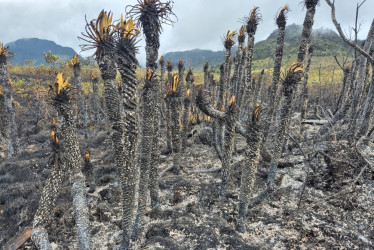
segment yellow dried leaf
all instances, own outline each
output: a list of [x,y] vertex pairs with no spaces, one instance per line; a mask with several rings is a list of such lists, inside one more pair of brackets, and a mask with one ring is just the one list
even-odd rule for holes
[[259,116],[260,115],[262,111],[261,106],[259,103],[256,103],[256,106],[254,111],[253,112],[253,116],[255,120],[258,120]]
[[55,137],[56,135],[54,130],[52,130],[50,136],[51,141],[54,142],[55,142]]
[[240,29],[239,34],[241,36],[245,36],[246,28],[245,24],[244,26],[243,24]]
[[9,47],[4,47],[3,43],[0,43],[0,56],[9,57],[10,55],[14,55],[15,54],[9,51]]
[[231,105],[232,107],[235,103],[235,96],[232,96],[229,102],[229,106],[231,109]]
[[178,73],[174,73],[173,78],[172,86],[171,87],[171,91],[174,92],[177,90],[178,84],[180,79]]
[[226,40],[232,40],[232,38],[236,35],[236,31],[232,31],[228,30],[226,38]]
[[289,10],[289,5],[287,4],[285,5],[284,6],[281,11],[284,11],[282,12]]
[[250,21],[255,22],[257,19],[258,12],[257,12],[259,8],[260,7],[256,7],[256,5],[252,10],[251,14],[250,15]]
[[73,58],[69,61],[67,63],[68,66],[72,66],[77,65],[84,59],[82,57],[80,60],[77,54],[74,54]]
[[88,150],[88,146],[86,146],[85,157],[85,162],[88,163],[90,162],[90,154]]
[[300,73],[298,72],[303,73],[304,71],[304,67],[303,69],[302,63],[298,62],[294,63],[293,63],[290,68],[288,73],[291,74]]
[[55,81],[55,88],[57,95],[59,95],[61,91],[62,90],[68,86],[68,80],[64,80],[63,74],[62,73],[58,73],[58,74]]
[[149,81],[153,79],[152,78],[154,77],[154,70],[152,69],[148,69],[147,74],[147,78]]
[[134,21],[132,17],[131,16],[128,20],[124,20],[123,14],[121,14],[121,18],[120,22],[116,27],[118,30],[119,28],[122,33],[123,38],[130,38],[133,36],[139,36],[139,34],[137,34],[141,31],[136,27],[136,23]]
[[[96,21],[97,32],[99,32],[96,34],[98,42],[99,41],[101,41],[111,35],[115,30],[115,28],[114,27],[111,31],[112,24],[112,20],[113,14],[110,12],[102,11],[99,15]],[[95,27],[91,27],[94,29],[95,31]]]

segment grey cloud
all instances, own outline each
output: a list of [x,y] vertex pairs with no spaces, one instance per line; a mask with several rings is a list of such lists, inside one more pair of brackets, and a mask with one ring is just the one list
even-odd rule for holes
[[[240,18],[246,17],[254,6],[259,6],[263,21],[259,25],[256,37],[256,42],[265,39],[276,27],[274,23],[274,17],[282,6],[288,3],[291,9],[288,20],[288,24],[294,23],[302,24],[306,12],[299,0],[174,0],[174,11],[178,18],[177,22],[171,27],[165,25],[161,40],[160,54],[173,51],[192,49],[196,48],[218,50],[222,49],[221,37],[229,30],[238,30],[241,25]],[[0,42],[10,42],[20,38],[35,37],[52,40],[61,45],[73,47],[78,53],[82,42],[77,38],[84,30],[86,14],[88,20],[94,19],[103,8],[113,11],[115,19],[120,17],[121,13],[125,12],[125,6],[129,4],[135,4],[137,0],[118,1],[98,0],[93,1],[78,0],[0,0],[3,4],[0,13]],[[336,0],[337,10],[337,17],[342,26],[348,34],[354,23],[354,14],[357,1],[351,0]],[[330,10],[325,1],[321,0],[321,5],[317,8],[314,28],[324,27],[335,30],[330,20]],[[364,38],[367,34],[371,22],[373,18],[374,1],[368,0],[360,10],[360,20],[364,21],[360,34],[360,38]],[[144,50],[144,39],[142,39],[139,58],[142,63],[145,59]],[[94,51],[82,53],[83,57],[89,55]]]

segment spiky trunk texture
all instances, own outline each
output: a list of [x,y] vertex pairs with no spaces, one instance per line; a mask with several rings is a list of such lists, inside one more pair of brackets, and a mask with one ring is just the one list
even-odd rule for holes
[[98,58],[98,63],[103,81],[104,81],[104,95],[107,113],[110,123],[112,129],[111,134],[114,150],[115,161],[118,172],[120,172],[123,166],[123,144],[122,144],[124,128],[123,123],[121,119],[120,106],[120,99],[117,85],[116,80],[116,69],[114,60],[112,54],[108,53]]
[[[0,117],[0,129],[1,127],[0,136],[0,142],[1,144],[4,140],[4,143],[7,143],[7,147],[9,142],[11,141],[7,138],[10,138],[10,134],[9,119],[8,113],[5,104],[5,102],[3,92],[2,94],[0,90],[0,110],[2,110],[2,114]],[[0,89],[2,90],[1,86]]]
[[[306,86],[303,92],[303,95],[301,103],[301,119],[303,120],[307,119],[307,115],[308,97],[308,89]],[[305,124],[301,124],[300,129],[300,134],[302,134],[304,133],[306,128]]]
[[[165,111],[166,117],[166,134],[167,146],[167,150],[168,152],[172,152],[172,135],[171,128],[172,130],[171,117],[171,109],[170,102],[168,101],[166,101],[166,113]],[[171,82],[172,80],[172,68],[168,68],[168,82]]]
[[98,78],[94,78],[92,81],[93,94],[92,95],[92,105],[94,112],[94,117],[95,123],[97,126],[100,122],[100,111],[101,109],[99,104],[98,87]]
[[52,250],[53,248],[48,239],[48,234],[47,230],[43,227],[34,228],[31,234],[31,238],[37,249],[44,250]]
[[78,142],[76,132],[75,121],[71,104],[67,101],[58,104],[58,110],[63,119],[61,134],[63,142],[62,145],[62,159],[63,161],[71,171],[71,177],[72,187],[71,192],[73,199],[73,206],[74,216],[78,238],[78,243],[79,249],[91,249],[91,238],[90,231],[89,212],[87,200],[87,195],[84,176],[80,168],[82,168]]
[[[217,95],[217,92],[220,93],[220,88],[217,91],[217,88],[218,87],[214,83],[210,81],[210,73],[208,69],[204,71],[204,86],[205,86],[210,89],[209,90],[210,96],[213,103],[216,104],[216,108],[221,108],[217,106],[220,105],[220,98],[219,96],[217,101],[216,99]],[[216,152],[220,160],[222,160],[221,144],[219,142],[218,137],[219,123],[220,123],[217,119],[213,119],[212,126],[212,145]],[[208,68],[208,64],[206,64],[206,69],[207,67]],[[221,77],[222,75],[222,70],[221,72]]]
[[153,130],[154,132],[153,123],[153,87],[156,82],[151,80],[146,79],[145,84],[142,95],[143,102],[141,116],[141,122],[142,122],[140,134],[141,138],[140,145],[140,155],[139,159],[140,167],[139,193],[138,204],[138,210],[133,233],[133,238],[137,238],[142,230],[145,222],[145,211],[147,204],[148,193],[149,177],[151,154],[153,138]]
[[173,172],[178,175],[180,174],[180,168],[181,146],[181,139],[180,114],[181,100],[178,98],[174,98],[172,97],[170,101],[171,113],[172,131],[172,139],[173,161]]
[[122,121],[124,130],[123,145],[123,165],[120,172],[121,177],[122,195],[122,200],[123,216],[122,220],[123,240],[122,249],[128,249],[130,243],[131,235],[133,228],[135,209],[136,170],[135,157],[136,144],[138,133],[138,125],[137,106],[138,102],[137,97],[137,90],[138,82],[136,78],[136,74],[137,64],[136,60],[127,60],[119,53],[117,61],[118,68],[121,75],[122,97],[123,117]]
[[[160,81],[155,81],[153,87],[152,85],[153,99],[152,113],[153,117],[153,134],[150,164],[150,168],[149,173],[150,173],[149,180],[149,186],[151,198],[151,207],[157,206],[159,204],[158,197],[158,169],[160,153],[159,141],[160,127],[160,120],[161,110],[160,106],[161,100],[160,85]],[[146,40],[147,44],[146,48],[147,56],[147,70],[152,69],[156,71],[157,67],[158,50],[159,46],[152,47],[152,43]],[[147,51],[147,46],[151,47]],[[150,52],[154,49],[154,52]]]
[[247,53],[245,59],[245,79],[244,77],[245,82],[245,86],[249,86],[248,90],[247,88],[247,93],[243,93],[247,96],[250,96],[253,90],[251,86],[252,74],[252,66],[253,56],[253,52],[255,37],[254,38],[255,32],[251,32],[253,33],[248,33],[247,49]]
[[221,65],[220,68],[220,77],[218,89],[218,96],[217,109],[221,109],[224,104],[225,85],[225,76],[224,65]]
[[87,110],[85,104],[84,98],[82,95],[82,90],[81,81],[82,83],[81,76],[81,70],[80,63],[73,65],[75,82],[77,89],[77,94],[78,92],[77,99],[77,109],[78,107],[77,115],[77,119],[79,122],[79,116],[83,117],[82,118],[82,121],[85,138],[89,137],[88,136],[87,117]]
[[240,97],[239,95],[241,92],[241,88],[242,88],[241,84],[244,82],[245,72],[245,59],[247,52],[247,47],[244,47],[243,50],[238,74],[239,76],[237,89],[236,96]]
[[[123,93],[122,106],[120,102],[120,96],[116,81],[116,67],[113,59],[113,55],[109,54],[105,54],[98,62],[104,83],[104,96],[108,115],[112,130],[112,139],[117,170],[120,174],[121,184],[123,192],[122,196],[123,214],[122,222],[123,236],[123,245],[127,248],[131,237],[134,213],[135,179],[134,154],[136,135],[136,115],[133,109],[136,108],[136,100],[134,97],[136,90],[136,80],[133,75],[135,70],[131,68],[134,65],[126,65],[126,63],[119,58],[119,68],[121,73],[123,86]],[[123,116],[121,113],[121,105],[123,112]],[[122,121],[122,115],[124,119]]]
[[81,171],[80,155],[79,151],[78,142],[76,135],[75,128],[71,128],[62,126],[62,135],[64,139],[65,155],[68,166],[70,163],[70,169],[72,169],[71,179],[73,183],[71,191],[73,198],[73,202],[74,218],[76,223],[76,227],[78,238],[78,245],[80,249],[91,249],[91,241],[89,216],[89,212],[87,198],[87,193],[85,184],[85,180],[84,176]]
[[184,107],[183,112],[182,123],[183,127],[182,128],[182,152],[185,152],[185,150],[187,146],[188,130],[188,123],[189,109],[191,101],[190,102],[190,97],[186,97],[184,100]]
[[230,83],[230,73],[231,69],[230,65],[231,55],[231,47],[227,47],[229,48],[226,48],[224,66],[224,76],[223,81],[224,85],[223,88],[225,92],[222,94],[226,97],[224,101],[224,104],[226,107],[227,103],[227,96],[232,93],[229,93]]
[[238,99],[230,104],[225,112],[213,108],[209,101],[208,92],[201,90],[196,98],[196,102],[198,106],[201,111],[215,119],[220,121],[226,125],[226,131],[223,150],[222,151],[222,155],[220,158],[222,162],[222,172],[221,179],[222,179],[220,191],[220,196],[223,202],[226,195],[227,186],[230,174],[230,168],[233,149],[234,139],[236,129],[236,125],[238,120],[241,107],[243,103],[244,93],[246,90],[247,86],[241,88],[240,96],[243,98]]
[[226,197],[227,187],[230,175],[231,169],[231,162],[233,150],[234,142],[235,131],[235,127],[237,120],[239,111],[237,109],[234,114],[228,116],[225,120],[225,129],[226,127],[224,138],[224,143],[222,149],[222,164],[221,181],[222,179],[220,190],[220,195],[221,199]]
[[[204,87],[209,90],[210,96],[214,104],[216,104],[219,102],[216,100],[217,92],[217,87],[214,80],[213,81],[213,76],[210,72],[209,67],[209,63],[207,60],[204,66]],[[211,124],[212,130],[212,143],[211,143],[213,147],[216,151],[221,160],[221,157],[222,159],[220,152],[217,142],[217,131],[218,121],[214,118]],[[196,95],[195,90],[193,93],[192,100],[195,101]]]
[[[214,142],[214,146],[218,156],[219,156],[222,161],[223,154],[224,140],[224,132],[225,130],[224,125],[224,121],[214,119],[216,120],[212,123],[215,128],[213,128],[213,134],[217,134],[213,137]],[[218,96],[217,109],[222,110],[222,107],[224,110],[224,91],[225,93],[224,85],[225,87],[224,78],[224,65],[221,65],[220,70],[220,78],[219,83]]]
[[215,79],[214,78],[214,74],[210,73],[209,72],[208,82],[210,87],[211,95],[212,100],[217,101],[217,99],[219,88],[217,85],[218,85]]
[[[225,131],[220,133],[220,134],[224,133],[224,139],[221,144],[222,156],[222,166],[221,181],[222,179],[220,190],[220,197],[225,198],[227,190],[227,187],[230,175],[231,169],[231,162],[234,145],[235,137],[236,125],[238,121],[240,113],[240,108],[243,101],[243,95],[244,91],[249,86],[239,86],[239,91],[236,97],[236,101],[230,109],[233,109],[224,121],[225,127]],[[221,94],[223,84],[220,81],[220,96]],[[251,66],[246,69],[251,70]],[[251,62],[252,55],[250,55],[250,60]],[[240,67],[238,64],[236,67]]]
[[[224,112],[218,110],[212,107],[210,103],[210,99],[209,95],[207,91],[200,90],[196,98],[196,103],[200,110],[207,115],[213,118],[213,135],[214,137],[215,130],[214,130],[218,123],[223,123],[224,113]],[[218,156],[222,163],[223,158],[222,153],[218,147],[217,148],[218,143],[219,142],[215,141],[217,136],[213,138],[213,142],[216,152]]]
[[[180,111],[183,98],[180,94],[185,92],[184,80],[184,64],[182,60],[179,61],[178,68],[179,81],[178,83],[176,93],[171,94],[168,98],[169,98],[169,104],[171,117],[171,139],[172,143],[173,161],[173,172],[178,175],[180,174],[180,170],[181,144],[181,120]],[[183,89],[183,91],[180,90]]]
[[[275,99],[277,91],[277,87],[279,82],[282,62],[283,54],[284,43],[285,29],[285,25],[281,25],[279,26],[278,27],[278,33],[277,40],[275,57],[273,74],[272,79],[272,83],[269,94],[269,110],[267,114],[267,119],[270,123],[273,117],[274,111],[276,108],[276,104]],[[264,129],[264,139],[266,139],[267,138],[270,127],[268,124]]]
[[212,87],[210,83],[210,79],[209,79],[210,77],[209,64],[207,60],[206,62],[203,69],[204,74],[203,83],[205,87],[205,88],[209,89],[210,95],[213,96],[213,91]]
[[308,48],[310,43],[312,30],[314,21],[314,16],[316,11],[316,7],[319,1],[317,0],[312,0],[310,4],[306,4],[307,10],[303,25],[303,29],[302,33],[301,42],[299,48],[299,50],[297,60],[298,62],[303,63],[307,53]]
[[159,193],[158,182],[158,169],[160,153],[159,139],[160,131],[161,100],[160,90],[158,84],[152,87],[154,88],[153,92],[154,96],[154,111],[153,128],[154,128],[153,132],[152,149],[150,167],[150,175],[149,184],[151,200],[151,207],[159,206],[158,191]]
[[308,79],[309,81],[309,76],[311,65],[313,54],[313,48],[311,51],[309,48],[308,59],[307,64],[305,70],[303,82],[301,88],[299,97],[295,104],[295,109],[297,109],[300,105],[300,104],[304,103],[305,93],[307,87]]
[[[303,29],[302,34],[297,60],[297,62],[304,64],[305,58],[308,51],[309,46],[310,46],[312,30],[313,29],[314,17],[316,11],[316,7],[319,1],[320,0],[305,0],[305,3],[307,10],[303,25]],[[297,90],[296,89],[295,98],[292,104],[293,108],[295,105],[295,101],[302,98],[302,92],[301,94],[299,90]],[[298,81],[300,82],[301,80],[301,75]]]
[[15,120],[15,110],[12,101],[12,97],[11,88],[9,82],[7,67],[7,64],[5,63],[0,62],[0,85],[2,88],[4,98],[4,102],[7,110],[9,125],[9,137],[7,138],[8,150],[8,155],[11,156],[17,153],[18,143],[18,137],[17,126]]
[[82,103],[83,107],[83,127],[86,140],[88,137],[89,132],[88,127],[88,109],[87,102],[88,96],[87,96],[83,94],[83,100],[82,98],[83,104]]
[[[167,128],[166,121],[167,105],[163,97],[163,93],[164,94],[166,90],[165,77],[165,66],[164,62],[160,63],[160,105],[160,128],[163,128],[165,132],[165,134],[166,135]],[[161,133],[161,138],[164,134],[164,133]]]
[[74,79],[75,85],[77,89],[77,94],[75,100],[77,107],[77,117],[79,117],[79,115],[82,115],[82,95],[81,76],[81,68],[79,63],[75,64],[74,64],[73,68],[74,74]]
[[[227,186],[230,174],[231,168],[231,161],[234,143],[234,139],[236,127],[236,124],[239,118],[241,105],[242,105],[244,96],[250,96],[251,92],[250,85],[252,74],[252,64],[254,41],[254,37],[257,26],[257,22],[253,29],[248,29],[248,37],[247,52],[245,60],[245,79],[244,86],[241,91],[236,97],[236,101],[231,108],[230,114],[224,119],[225,123],[226,129],[224,136],[224,140],[218,142],[223,146],[221,147],[222,153],[222,167],[220,195],[221,198],[225,198],[227,190]],[[225,84],[220,82],[220,93],[219,100],[221,100],[223,93]],[[220,135],[223,131],[218,130],[218,140]],[[225,77],[225,74],[221,73],[221,77]],[[220,108],[219,104],[217,108]],[[221,69],[222,72],[222,66]]]
[[[247,23],[247,33],[248,35],[247,46],[244,63],[244,70],[242,78],[243,76],[244,85],[246,89],[243,93],[243,94],[246,98],[250,99],[251,96],[253,92],[253,89],[254,85],[252,81],[252,72],[253,52],[255,37],[255,35],[258,23],[258,20],[252,20]],[[247,113],[246,110],[244,110],[240,112],[242,113],[240,116],[241,120]],[[237,97],[238,98],[242,98],[239,93]]]
[[256,205],[263,201],[275,188],[275,176],[276,176],[279,159],[281,155],[282,149],[287,140],[287,136],[292,107],[292,103],[297,85],[299,82],[300,76],[298,73],[288,80],[286,79],[283,83],[282,88],[283,100],[280,113],[280,123],[278,129],[276,133],[274,146],[273,155],[268,173],[267,183],[268,183],[267,188],[249,202],[248,207],[251,208]]
[[[62,163],[60,159],[60,154],[57,148],[52,148],[54,152],[53,151],[52,172],[50,176],[49,176],[45,183],[42,194],[40,199],[38,208],[34,217],[33,228],[36,228],[40,226],[46,226],[50,221],[54,205],[60,191],[60,186],[62,183],[67,172],[66,164]],[[56,127],[52,125],[52,131],[56,132]]]
[[260,100],[260,97],[263,86],[263,82],[264,70],[262,70],[258,80],[257,84],[255,84],[253,91],[253,93],[250,100],[251,101],[249,106],[250,108],[254,108],[258,100]]
[[234,64],[234,70],[232,79],[231,83],[233,91],[232,91],[234,95],[238,97],[238,94],[240,90],[240,77],[243,67],[243,54],[245,51],[243,47],[243,43],[240,43],[238,49],[237,53],[235,57]]
[[55,205],[60,189],[62,183],[64,179],[67,172],[66,165],[59,161],[59,157],[58,153],[55,153],[53,163],[53,167],[51,175],[47,179],[39,202],[39,206],[34,217],[33,224],[33,228],[31,236],[32,240],[37,247],[42,250],[52,249],[48,239],[48,234],[45,228],[51,220],[52,216],[52,211]]
[[257,172],[257,167],[259,163],[260,155],[260,146],[262,142],[262,126],[254,121],[248,123],[247,128],[247,136],[246,134],[247,147],[245,152],[245,156],[246,156],[242,172],[240,188],[239,203],[239,208],[237,225],[237,229],[240,233],[245,231],[245,223],[247,210],[249,201],[252,194]]
[[287,137],[287,132],[289,124],[291,107],[292,100],[295,89],[293,87],[283,86],[283,95],[284,97],[282,105],[281,110],[280,124],[277,132],[276,141],[276,145],[273,154],[273,158],[274,164],[272,164],[269,174],[268,180],[272,181],[275,177],[276,172],[276,168],[278,164],[278,161],[281,155],[282,149],[283,146],[286,141]]
[[183,60],[181,59],[179,62],[178,67],[178,71],[180,82],[178,83],[183,85],[185,84],[184,80],[185,76],[184,78],[185,74],[185,68]]
[[[136,239],[143,230],[143,228],[145,221],[145,211],[147,203],[149,184],[149,179],[151,164],[151,160],[159,157],[158,144],[159,118],[159,100],[156,98],[160,95],[153,92],[159,92],[158,81],[154,78],[148,80],[148,72],[147,74],[142,94],[143,98],[143,101],[141,117],[140,121],[142,122],[141,128],[140,139],[141,156],[140,157],[140,176],[139,187],[138,210],[134,228],[133,237]],[[145,22],[144,23],[141,15],[140,20],[143,27],[143,32],[146,38],[146,44],[145,48],[146,54],[146,73],[150,70],[157,71],[157,64],[159,44],[159,32],[151,28],[155,26]]]
[[364,105],[363,110],[361,114],[359,126],[357,129],[357,136],[361,136],[365,135],[368,129],[369,124],[370,120],[370,116],[372,113],[373,108],[374,104],[373,99],[374,101],[374,62],[372,62],[372,78],[370,83],[368,92]]
[[160,83],[159,85],[160,89],[160,93],[164,93],[165,89],[165,65],[163,60],[161,63],[160,61]]

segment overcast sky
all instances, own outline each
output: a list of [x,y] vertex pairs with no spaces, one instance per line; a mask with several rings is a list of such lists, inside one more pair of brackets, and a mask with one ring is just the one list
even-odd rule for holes
[[[259,25],[256,36],[256,42],[265,39],[276,27],[274,18],[279,9],[285,4],[289,4],[291,10],[288,15],[288,24],[302,24],[305,14],[305,8],[300,4],[301,0],[175,0],[173,9],[178,19],[173,26],[165,26],[161,38],[160,55],[170,51],[188,50],[198,48],[203,49],[222,50],[221,37],[230,29],[239,29],[241,25],[241,18],[246,17],[254,6],[259,6],[263,21]],[[86,15],[88,20],[95,19],[102,9],[114,11],[114,19],[119,19],[121,13],[125,13],[125,6],[136,3],[136,0],[0,0],[1,5],[0,14],[0,42],[8,43],[20,38],[31,38],[35,37],[54,41],[59,45],[71,47],[83,56],[91,55],[93,51],[81,53],[79,45],[83,42],[77,38],[84,29]],[[363,0],[336,0],[337,10],[337,18],[345,31],[349,33],[350,27],[354,27],[354,16],[356,5]],[[366,36],[373,17],[374,0],[367,0],[361,9],[359,19],[363,23],[359,36],[362,40]],[[334,30],[330,17],[330,10],[325,1],[321,0],[321,4],[316,10],[314,28],[330,28]],[[142,64],[145,60],[144,47],[142,45],[138,58]]]

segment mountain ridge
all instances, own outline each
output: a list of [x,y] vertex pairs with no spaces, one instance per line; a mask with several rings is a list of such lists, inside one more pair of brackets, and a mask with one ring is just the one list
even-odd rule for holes
[[[196,70],[201,70],[207,60],[212,67],[216,69],[223,63],[224,59],[225,51],[216,51],[195,49],[193,50],[170,52],[164,54],[164,58],[166,61],[170,59],[173,64],[176,65],[181,57],[185,62],[186,68],[192,67]],[[314,29],[313,32],[312,43],[314,47],[314,56],[324,56],[345,55],[353,51],[348,45],[347,46],[335,31],[325,28]],[[302,25],[293,24],[286,26],[284,49],[284,59],[287,59],[291,57],[296,57],[301,39]],[[255,60],[266,60],[274,58],[278,31],[275,30],[264,40],[255,43],[253,59]],[[236,52],[237,47],[233,47],[232,55]]]
[[49,49],[53,55],[54,54],[61,58],[57,61],[65,62],[67,60],[72,58],[74,54],[77,54],[74,49],[64,46],[59,45],[55,42],[50,40],[35,38],[22,38],[15,41],[6,44],[15,55],[10,59],[10,64],[16,64],[21,65],[25,64],[26,60],[31,60],[35,65],[46,64],[44,57],[43,52],[48,53]]

